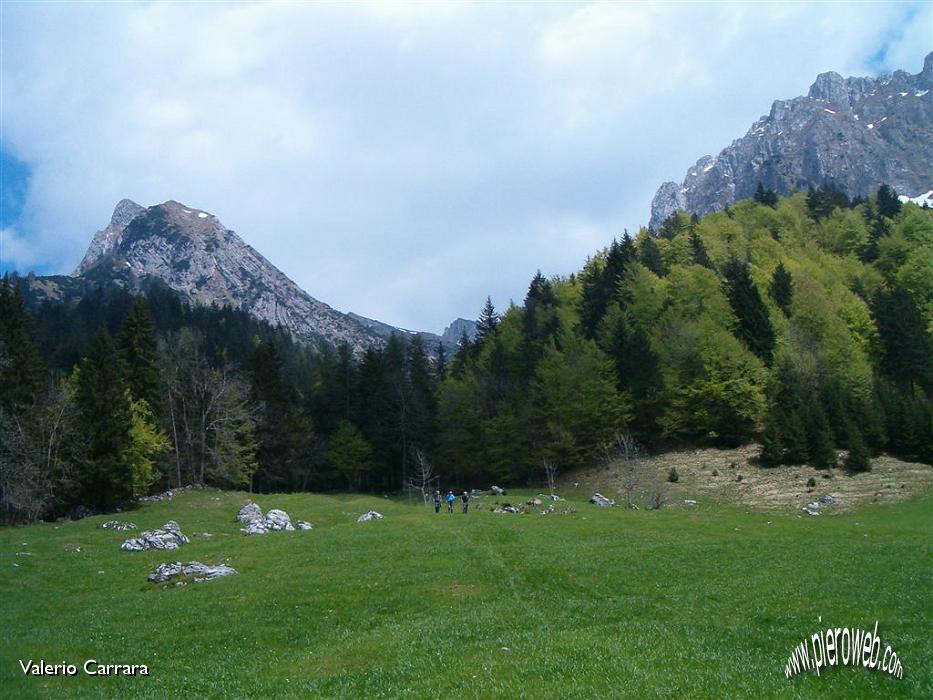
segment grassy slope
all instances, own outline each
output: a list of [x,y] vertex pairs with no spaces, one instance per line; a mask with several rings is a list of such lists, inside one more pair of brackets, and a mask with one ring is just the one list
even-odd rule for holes
[[[0,697],[311,697],[434,697],[449,692],[461,697],[727,696],[798,697],[933,697],[933,497],[890,506],[879,505],[821,518],[745,511],[728,506],[649,511],[605,510],[577,502],[577,515],[496,515],[486,512],[450,516],[369,496],[263,495],[257,502],[314,522],[314,531],[241,537],[231,517],[246,495],[204,491],[145,506],[127,516],[147,529],[174,517],[188,535],[208,530],[213,539],[192,539],[174,558],[214,563],[229,557],[238,575],[182,588],[157,589],[144,581],[151,568],[172,555],[119,551],[124,534],[96,528],[105,518],[0,530],[0,592],[4,625],[0,653]],[[844,668],[785,680],[782,667],[793,645],[817,629],[820,614],[824,625],[873,627],[904,659],[903,681],[863,669]],[[149,678],[25,678],[16,659],[80,662],[89,656],[106,662],[149,663]],[[357,524],[354,517],[373,506],[387,515],[384,521]]]

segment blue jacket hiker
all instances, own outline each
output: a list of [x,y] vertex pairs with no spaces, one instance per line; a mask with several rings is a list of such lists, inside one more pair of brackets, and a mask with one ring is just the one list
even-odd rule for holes
[[455,499],[454,493],[449,490],[447,496],[446,494],[447,510],[448,513],[453,513],[453,506]]

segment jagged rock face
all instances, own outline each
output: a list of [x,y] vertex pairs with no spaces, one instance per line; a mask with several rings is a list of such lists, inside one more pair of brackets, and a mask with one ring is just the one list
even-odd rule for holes
[[445,329],[441,337],[442,341],[446,347],[453,349],[457,348],[464,333],[470,341],[474,340],[477,334],[477,325],[475,321],[461,318],[458,318]]
[[723,209],[736,201],[753,196],[759,182],[783,196],[795,190],[831,183],[852,197],[867,195],[885,182],[901,193],[912,197],[930,190],[933,183],[933,52],[926,57],[922,72],[914,76],[902,71],[877,78],[844,78],[832,72],[819,75],[805,97],[775,101],[769,114],[753,124],[747,134],[713,157],[704,156],[689,170],[682,184],[665,182],[653,197],[650,225],[654,230],[677,209],[702,215]]
[[73,275],[80,275],[92,268],[114,248],[118,237],[135,216],[144,211],[143,207],[128,199],[123,199],[116,205],[109,225],[95,234],[82,260],[76,269]]
[[206,305],[217,304],[240,308],[267,322],[280,325],[302,341],[324,340],[336,344],[346,342],[356,351],[382,342],[382,338],[355,319],[313,298],[211,214],[173,201],[144,209],[126,199],[118,204],[110,225],[96,235],[76,274],[105,274],[131,282],[148,277],[158,278],[196,303]]

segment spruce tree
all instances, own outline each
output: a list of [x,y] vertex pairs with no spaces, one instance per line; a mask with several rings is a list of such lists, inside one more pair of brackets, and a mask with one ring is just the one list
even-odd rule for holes
[[859,430],[853,428],[848,444],[849,453],[846,459],[845,464],[847,470],[853,472],[866,472],[871,470],[871,455],[868,448]]
[[43,368],[36,343],[32,320],[26,309],[25,301],[18,283],[10,283],[8,276],[4,276],[0,283],[0,354],[3,358],[3,362],[0,366],[0,408],[30,405],[35,402],[42,386]]
[[893,219],[900,213],[902,206],[895,190],[887,184],[882,184],[879,188],[876,195],[877,205],[880,216]]
[[436,358],[434,368],[434,373],[438,381],[443,380],[447,375],[448,365],[447,354],[443,342],[438,342],[436,354]]
[[82,430],[87,440],[87,458],[81,469],[81,503],[109,510],[134,496],[133,467],[130,458],[131,436],[133,417],[120,354],[114,340],[104,328],[95,337],[89,354],[80,365],[76,397]]
[[616,296],[618,285],[627,266],[634,258],[634,248],[627,230],[621,243],[614,239],[606,252],[605,261],[602,266],[591,262],[582,281],[580,316],[583,333],[585,337],[593,339],[597,336],[600,324],[611,302]]
[[767,309],[749,273],[748,265],[732,257],[726,267],[725,272],[727,297],[738,320],[738,325],[735,331],[736,336],[755,354],[766,364],[770,364],[775,344],[775,333],[769,317]]
[[780,261],[773,274],[768,290],[769,295],[778,307],[786,316],[790,316],[793,297],[793,282],[791,274]]
[[690,231],[690,241],[693,260],[696,264],[705,267],[709,269],[713,269],[713,264],[709,257],[705,246],[698,232],[696,225],[691,224]]
[[162,412],[161,390],[156,345],[151,317],[144,301],[137,296],[133,301],[131,308],[123,323],[119,343],[126,372],[126,381],[132,398],[146,402],[153,417],[158,420]]
[[922,314],[912,295],[900,285],[895,284],[892,288],[880,290],[874,301],[873,313],[881,341],[881,366],[884,373],[903,389],[909,390],[916,385],[926,391],[933,389],[933,368],[929,359],[933,356],[933,344],[930,340]]
[[666,269],[659,249],[653,238],[649,235],[644,235],[640,241],[639,262],[658,276],[662,277],[666,275]]
[[761,181],[759,181],[753,198],[755,202],[774,208],[778,201],[777,195],[773,190],[765,189]]
[[476,341],[479,345],[489,335],[494,334],[498,325],[500,319],[491,300],[491,297],[487,296],[487,298],[476,325],[477,327],[477,334]]

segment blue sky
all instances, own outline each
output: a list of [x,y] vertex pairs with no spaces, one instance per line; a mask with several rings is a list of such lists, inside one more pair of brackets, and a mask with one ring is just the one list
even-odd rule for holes
[[743,134],[774,100],[804,94],[819,71],[865,76],[900,68],[916,73],[933,45],[933,3],[395,4],[2,3],[1,268],[66,273],[77,264],[94,231],[106,225],[115,202],[126,196],[146,206],[173,198],[213,213],[316,297],[332,305],[401,326],[437,331],[456,316],[475,317],[488,293],[499,308],[521,299],[535,270],[566,275],[626,227],[634,231],[648,220],[650,200],[660,182],[681,179],[689,166]]

